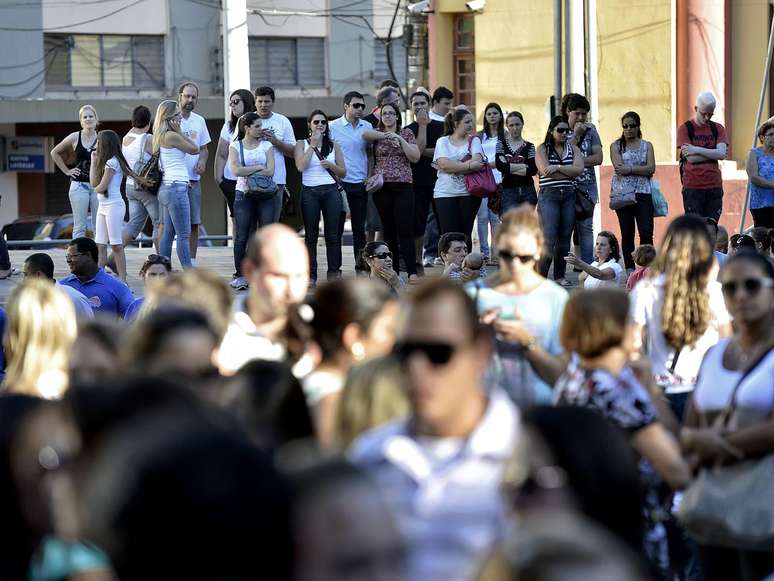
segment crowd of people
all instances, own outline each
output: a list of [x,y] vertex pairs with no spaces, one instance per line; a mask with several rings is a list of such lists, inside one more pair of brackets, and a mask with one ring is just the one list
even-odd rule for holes
[[[296,142],[288,120],[274,111],[271,88],[234,91],[215,157],[215,174],[235,219],[235,287],[194,261],[201,188],[209,136],[193,112],[198,91],[188,82],[177,100],[161,102],[152,123],[149,110],[138,108],[127,136],[96,130],[97,113],[87,105],[80,111],[83,128],[53,150],[73,178],[71,194],[77,227],[65,253],[70,275],[57,281],[51,256],[32,253],[1,317],[4,376],[0,395],[1,579],[136,579],[337,581],[372,579],[505,581],[514,579],[761,580],[774,574],[774,510],[770,495],[774,451],[774,262],[765,210],[750,233],[731,236],[717,224],[723,195],[716,185],[726,132],[710,120],[714,101],[702,94],[682,147],[685,214],[673,210],[663,241],[654,240],[654,147],[642,139],[638,114],[624,113],[621,138],[609,147],[615,171],[610,198],[621,222],[622,240],[607,230],[594,234],[588,209],[600,200],[593,167],[602,162],[602,145],[583,95],[569,95],[538,145],[523,140],[524,116],[487,104],[483,131],[475,133],[473,115],[445,89],[410,96],[415,121],[403,127],[398,90],[387,85],[368,116],[362,94],[347,93],[342,117],[332,121],[319,109],[308,116],[309,137]],[[145,295],[136,299],[127,285],[122,249],[150,216],[158,245],[139,269]],[[303,236],[279,222],[287,179],[286,156],[302,174]],[[350,215],[359,276],[341,276],[342,223]],[[472,195],[465,175],[488,170],[499,187],[488,199]],[[763,127],[756,186],[771,200],[765,160],[774,131]],[[317,243],[322,220],[328,280],[317,282]],[[128,226],[117,218],[123,176],[131,215]],[[86,237],[92,192],[96,239]],[[60,154],[70,146],[80,167],[69,168]],[[579,289],[565,288],[570,267],[578,270]],[[151,193],[153,159],[158,159],[158,195]],[[104,271],[110,245],[118,276]],[[482,236],[477,250],[471,240],[476,219]],[[422,276],[439,259],[440,276]],[[171,262],[174,237],[181,270]]]

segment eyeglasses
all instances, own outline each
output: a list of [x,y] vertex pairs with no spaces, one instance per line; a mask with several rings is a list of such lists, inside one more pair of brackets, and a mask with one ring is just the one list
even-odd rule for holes
[[240,99],[235,99],[230,101],[230,106],[235,106],[242,102],[242,100]]
[[553,130],[556,132],[562,134],[566,133],[568,130],[568,128],[566,127],[557,127]]
[[312,123],[312,125],[327,125],[327,121],[325,120],[314,120],[310,123]]
[[359,109],[361,110],[365,109],[365,103],[354,103],[350,104],[350,106],[355,109]]
[[156,254],[149,254],[146,260],[149,264],[159,264],[170,265],[171,263],[170,259],[164,256]]
[[723,294],[729,297],[734,297],[740,288],[744,288],[747,295],[753,297],[757,295],[764,286],[769,287],[774,286],[774,280],[769,278],[749,278],[738,281],[730,281],[722,283],[721,286]]
[[505,250],[498,250],[498,257],[503,260],[507,262],[512,262],[514,259],[518,259],[522,264],[527,264],[535,259],[533,255],[517,255]]
[[78,252],[74,253],[66,253],[65,257],[66,261],[72,260],[73,259],[79,256],[87,255],[88,253],[81,252]]
[[393,349],[393,353],[401,364],[406,364],[413,354],[418,353],[423,354],[433,366],[440,366],[448,364],[454,353],[456,346],[443,342],[433,342],[405,341],[397,344]]
[[634,129],[638,127],[638,125],[634,124],[623,124],[622,127],[624,129]]
[[381,260],[384,260],[388,258],[392,258],[392,252],[388,251],[387,251],[371,255],[370,258],[377,258]]

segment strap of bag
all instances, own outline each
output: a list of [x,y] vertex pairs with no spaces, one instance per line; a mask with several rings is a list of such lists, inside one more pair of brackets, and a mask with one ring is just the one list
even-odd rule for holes
[[[325,159],[320,152],[317,147],[312,146],[310,141],[308,139],[307,141],[319,160],[322,161]],[[340,181],[338,177],[328,168],[324,168],[337,185],[340,185]]]
[[730,396],[728,404],[722,413],[722,421],[719,425],[725,428],[737,407],[736,396],[741,385],[748,376],[757,368],[759,364],[763,362],[772,351],[774,346],[770,345],[768,349],[761,355],[750,365],[745,370],[735,385]]
[[676,350],[669,370],[671,374],[674,374],[675,369],[682,350],[682,347],[681,347],[677,349]]
[[244,151],[243,144],[242,140],[239,140],[240,158],[242,166],[246,166],[244,158]]

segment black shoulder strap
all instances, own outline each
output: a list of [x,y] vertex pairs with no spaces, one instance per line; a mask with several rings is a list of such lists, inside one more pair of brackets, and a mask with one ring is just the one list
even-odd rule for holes
[[768,356],[774,348],[771,345],[768,349],[748,366],[743,372],[733,389],[726,408],[724,411],[723,426],[728,423],[736,408],[736,396],[739,388],[744,381]]
[[689,120],[685,122],[687,133],[688,133],[689,141],[690,141],[692,145],[695,137],[695,128],[692,121]]
[[671,374],[674,374],[675,369],[682,350],[682,346],[675,351],[670,368],[669,370]]
[[715,147],[717,146],[718,138],[718,131],[717,124],[713,122],[710,119],[709,123],[710,129],[714,139],[715,144],[714,142]]
[[241,164],[244,166],[246,165],[245,163],[244,156],[243,141],[241,140],[239,140],[240,156],[241,160]]

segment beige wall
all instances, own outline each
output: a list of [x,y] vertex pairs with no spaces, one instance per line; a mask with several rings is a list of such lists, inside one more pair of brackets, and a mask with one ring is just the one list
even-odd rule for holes
[[672,147],[672,73],[671,30],[671,0],[606,0],[597,4],[598,48],[598,96],[599,110],[592,113],[593,121],[597,124],[603,143],[605,162],[609,164],[609,144],[621,135],[620,117],[628,110],[636,111],[641,116],[643,136],[653,143],[657,161],[670,162],[675,159]]
[[[166,34],[168,27],[168,8],[167,0],[146,0],[133,6],[128,3],[105,2],[101,3],[90,3],[74,10],[72,3],[65,3],[54,0],[43,0],[43,29],[57,28],[50,32],[63,33],[122,34],[140,34],[159,35]],[[69,24],[85,21],[95,19],[93,22],[77,26],[69,26]],[[123,4],[129,7],[122,9]]]
[[497,101],[506,111],[519,110],[525,117],[524,137],[532,142],[542,140],[547,125],[546,112],[547,98],[553,91],[553,3],[546,0],[527,0],[516,2],[512,0],[488,0],[484,12],[475,18],[476,67],[476,110],[478,114],[477,125],[481,126],[483,108],[488,102]]
[[[742,168],[751,145],[755,127],[755,121],[766,54],[769,29],[769,12],[767,0],[747,0],[743,2],[732,2],[732,32],[731,79],[732,83],[731,132],[731,149],[732,159],[736,160]],[[766,120],[770,114],[767,94],[761,118]]]

